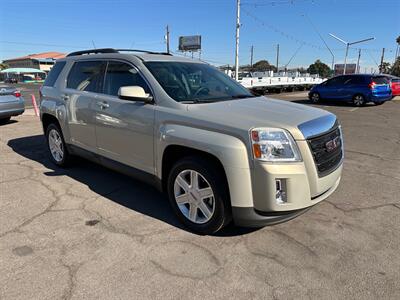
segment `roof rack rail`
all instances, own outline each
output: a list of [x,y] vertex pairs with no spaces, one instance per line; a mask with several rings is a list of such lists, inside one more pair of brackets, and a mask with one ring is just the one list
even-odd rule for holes
[[168,55],[172,56],[172,54],[165,52],[160,52],[144,50],[136,49],[116,49],[116,51],[121,52],[137,52],[151,54],[164,55]]
[[121,49],[105,48],[102,48],[98,49],[92,49],[79,51],[73,52],[68,54],[67,57],[82,55],[89,54],[110,53],[129,52],[137,52],[150,54],[167,55],[171,55],[172,57],[172,54],[164,52],[157,52],[144,50],[132,49]]
[[101,48],[99,49],[93,49],[78,51],[70,53],[66,56],[66,57],[82,55],[86,54],[90,54],[107,53],[118,53],[118,51],[112,48]]

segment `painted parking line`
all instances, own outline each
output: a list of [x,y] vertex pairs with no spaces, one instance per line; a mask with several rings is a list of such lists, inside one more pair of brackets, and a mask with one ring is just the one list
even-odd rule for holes
[[359,107],[356,107],[351,109],[348,111],[352,112],[356,111],[358,108]]

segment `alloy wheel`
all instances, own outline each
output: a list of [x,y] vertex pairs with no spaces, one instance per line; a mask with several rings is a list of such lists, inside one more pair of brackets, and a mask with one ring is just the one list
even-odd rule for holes
[[215,202],[214,193],[211,186],[204,176],[198,172],[193,170],[184,170],[178,174],[174,182],[174,190],[175,200],[181,213],[190,221],[196,224],[203,224],[209,221],[212,217],[215,211]]
[[63,144],[62,139],[58,131],[54,129],[51,129],[48,136],[48,142],[51,154],[55,161],[59,163],[63,160],[64,154],[64,148]]

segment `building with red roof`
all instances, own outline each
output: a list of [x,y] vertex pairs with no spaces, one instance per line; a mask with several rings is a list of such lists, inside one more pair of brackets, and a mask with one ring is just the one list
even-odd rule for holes
[[42,53],[32,54],[26,56],[8,59],[4,60],[3,63],[7,64],[11,68],[29,68],[38,69],[47,73],[52,67],[57,59],[65,57],[65,53],[55,52],[46,52]]

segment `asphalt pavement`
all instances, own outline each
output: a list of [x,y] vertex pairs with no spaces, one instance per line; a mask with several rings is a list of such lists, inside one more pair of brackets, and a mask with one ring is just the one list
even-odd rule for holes
[[[56,168],[48,159],[40,123],[30,110],[25,114],[0,127],[0,299],[310,299],[400,299],[400,101],[396,100],[377,106],[370,105],[359,108],[331,103],[316,105],[337,115],[342,125],[345,143],[345,157],[342,181],[337,191],[330,197],[299,217],[286,223],[259,229],[247,229],[231,226],[215,236],[200,236],[189,232],[176,220],[165,197],[149,186],[81,159],[68,169]],[[274,95],[274,97],[307,105],[306,92]]]

